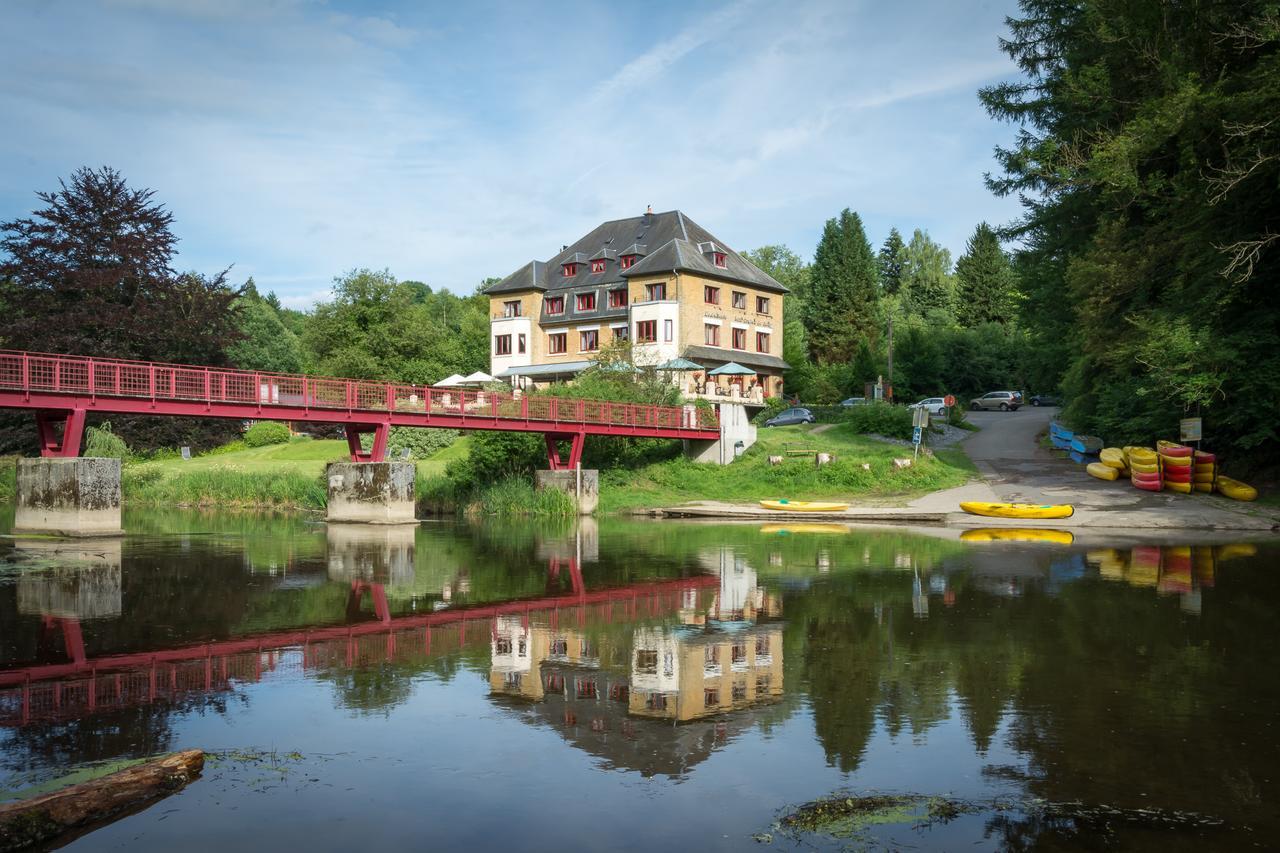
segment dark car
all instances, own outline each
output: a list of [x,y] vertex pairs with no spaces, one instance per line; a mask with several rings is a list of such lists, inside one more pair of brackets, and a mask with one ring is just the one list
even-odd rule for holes
[[1058,395],[1041,394],[1030,397],[1030,404],[1035,407],[1044,406],[1061,406],[1061,399]]
[[785,410],[764,422],[766,427],[813,423],[816,419],[809,409],[801,407],[793,407]]

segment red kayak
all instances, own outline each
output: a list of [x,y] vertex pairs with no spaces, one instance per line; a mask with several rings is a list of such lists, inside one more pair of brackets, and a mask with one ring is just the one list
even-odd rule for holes
[[1143,490],[1157,492],[1161,491],[1164,485],[1158,480],[1153,482],[1149,481],[1141,481],[1134,479],[1132,483],[1134,487]]
[[1195,464],[1211,463],[1217,462],[1215,454],[1197,450],[1194,454]]
[[1148,473],[1144,472],[1132,471],[1131,478],[1135,484],[1140,482],[1143,483],[1153,483],[1158,484],[1162,482],[1162,475],[1157,472]]
[[1165,480],[1169,482],[1189,483],[1192,482],[1192,470],[1190,466],[1184,467],[1171,467],[1164,469],[1163,474]]

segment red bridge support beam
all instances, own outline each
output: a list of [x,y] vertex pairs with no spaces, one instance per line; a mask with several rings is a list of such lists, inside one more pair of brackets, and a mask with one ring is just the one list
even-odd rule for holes
[[[86,411],[82,409],[70,410],[37,410],[35,414],[39,436],[41,456],[71,458],[79,456],[86,417]],[[62,426],[61,437],[56,428]]]
[[[386,423],[373,425],[363,424],[347,424],[345,427],[349,450],[353,462],[385,462],[389,427]],[[362,450],[361,435],[372,432],[374,436],[371,451]]]
[[[572,470],[577,468],[580,463],[586,436],[585,432],[563,434],[559,433],[544,433],[548,455],[549,466],[550,470]],[[558,443],[562,440],[569,440],[571,444],[570,453],[567,460],[561,457]]]

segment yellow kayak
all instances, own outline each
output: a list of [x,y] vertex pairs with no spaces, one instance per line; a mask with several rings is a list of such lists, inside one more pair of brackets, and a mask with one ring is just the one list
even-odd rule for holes
[[848,503],[801,501],[794,501],[787,499],[778,499],[776,500],[763,500],[759,502],[760,506],[766,509],[782,511],[807,512],[840,512],[848,509]]
[[1105,448],[1100,451],[1100,460],[1101,464],[1115,469],[1124,469],[1127,465],[1125,452],[1119,448]]
[[1182,457],[1176,457],[1161,453],[1160,460],[1164,467],[1189,467],[1193,464],[1190,456]]
[[1231,478],[1219,475],[1216,480],[1215,486],[1219,493],[1231,499],[1242,501],[1254,501],[1258,495],[1257,490],[1253,487]]
[[960,508],[967,513],[983,516],[1006,518],[1051,519],[1067,518],[1073,516],[1074,508],[1070,505],[1043,505],[989,502],[970,502],[960,502]]
[[1159,460],[1157,453],[1153,449],[1142,447],[1132,447],[1128,449],[1128,457],[1131,467],[1136,464],[1149,465],[1153,465],[1158,464]]
[[1192,484],[1190,483],[1165,480],[1163,484],[1165,490],[1183,494],[1190,494],[1192,490]]
[[1200,493],[1211,493],[1213,490],[1213,484],[1209,482],[1194,482],[1192,485],[1193,490]]
[[1192,477],[1193,483],[1200,484],[1212,484],[1214,480],[1214,475],[1212,472],[1202,473],[1197,471],[1193,473]]
[[960,536],[960,541],[971,542],[1014,541],[1025,542],[1042,542],[1069,545],[1073,543],[1074,537],[1071,531],[1027,528],[976,528],[963,531]]
[[1086,467],[1086,472],[1093,477],[1103,480],[1114,481],[1120,476],[1120,469],[1101,462],[1089,463]]
[[764,525],[760,528],[760,532],[766,534],[794,534],[805,533],[828,534],[846,534],[850,532],[849,528],[840,524],[803,523],[795,524],[774,524]]
[[1257,552],[1257,546],[1251,543],[1237,543],[1227,545],[1217,546],[1214,550],[1215,557],[1221,561],[1244,557],[1249,557],[1256,556]]
[[1132,472],[1150,474],[1159,473],[1160,468],[1158,463],[1150,463],[1135,461],[1131,461],[1130,468]]

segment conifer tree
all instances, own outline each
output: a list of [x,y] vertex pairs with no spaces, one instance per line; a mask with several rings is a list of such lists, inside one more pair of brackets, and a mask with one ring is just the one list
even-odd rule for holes
[[906,245],[897,229],[893,227],[881,248],[878,257],[881,292],[888,295],[896,295],[900,290],[903,272],[903,253]]
[[876,261],[859,216],[847,208],[838,217],[828,220],[816,250],[810,278],[809,294],[804,307],[804,321],[808,336],[811,357],[816,361],[824,364],[847,363],[862,342],[874,342],[876,333],[878,271]]
[[987,322],[1008,323],[1015,318],[1018,299],[1016,274],[993,229],[984,222],[979,224],[967,244],[965,252],[956,263],[956,317],[962,326],[973,327]]

